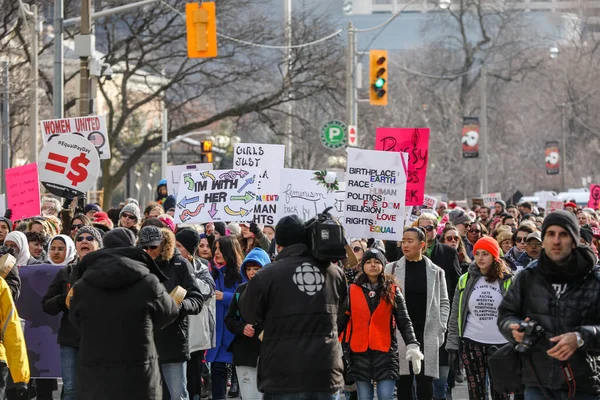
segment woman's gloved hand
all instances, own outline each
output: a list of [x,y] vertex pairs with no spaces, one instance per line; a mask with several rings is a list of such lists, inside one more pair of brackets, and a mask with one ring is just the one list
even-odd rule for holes
[[407,345],[406,360],[412,363],[413,371],[415,375],[420,374],[421,370],[421,364],[424,357],[420,350],[419,345],[415,343]]

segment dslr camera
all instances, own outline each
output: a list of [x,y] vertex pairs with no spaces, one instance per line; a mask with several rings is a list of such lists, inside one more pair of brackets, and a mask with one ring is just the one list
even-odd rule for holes
[[529,352],[530,350],[544,334],[544,330],[542,326],[536,321],[531,320],[527,322],[521,322],[519,328],[519,332],[524,332],[524,337],[521,343],[520,343],[515,346],[515,350],[520,353],[524,354]]

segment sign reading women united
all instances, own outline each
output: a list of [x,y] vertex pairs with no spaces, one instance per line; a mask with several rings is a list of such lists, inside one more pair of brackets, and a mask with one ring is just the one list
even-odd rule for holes
[[349,148],[348,152],[346,176],[346,189],[345,208],[344,212],[347,236],[352,237],[372,238],[386,240],[397,240],[402,235],[404,222],[406,190],[406,154],[398,152],[388,152],[372,150],[362,150]]

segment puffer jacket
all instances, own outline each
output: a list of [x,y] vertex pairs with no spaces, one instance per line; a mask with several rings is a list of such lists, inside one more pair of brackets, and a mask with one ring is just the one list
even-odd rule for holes
[[[481,271],[475,262],[471,262],[467,272],[460,277],[454,295],[449,323],[448,322],[449,330],[445,350],[458,350],[460,346],[459,340],[464,332],[467,320],[469,300],[475,285],[481,276]],[[503,296],[504,296],[512,283],[513,276],[511,272],[510,274],[504,274],[503,279],[500,280],[500,290]],[[462,279],[466,279],[464,289],[461,290]]]
[[215,289],[215,282],[211,275],[207,264],[203,263],[200,258],[196,257],[193,261],[193,265],[194,275],[202,297],[203,303],[202,311],[197,315],[191,315],[188,317],[189,321],[189,339],[190,353],[203,350],[209,349],[215,346],[216,341],[215,334],[216,308]]
[[[398,341],[395,332],[397,327],[406,344],[418,344],[406,306],[405,301],[400,289],[396,286],[395,304],[389,316],[389,327],[391,335],[391,342],[390,349],[386,352],[369,349],[364,352],[355,352],[350,349],[350,368],[348,372],[351,378],[357,381],[365,381],[396,380],[400,378],[400,372]],[[338,331],[343,332],[341,336],[343,341],[350,342],[352,333],[347,330],[347,325],[352,317],[350,310],[350,293],[345,304],[345,313],[338,320]],[[360,285],[372,315],[380,304],[381,296],[381,290],[377,291],[374,297],[369,297],[370,289]]]
[[517,275],[499,307],[499,328],[507,340],[515,343],[510,325],[521,322],[527,317],[539,323],[545,331],[544,335],[530,350],[531,362],[522,362],[521,370],[523,383],[527,386],[538,386],[538,375],[541,386],[554,390],[568,390],[559,360],[548,356],[546,352],[551,346],[548,338],[575,331],[580,333],[585,343],[581,348],[577,349],[568,361],[575,379],[577,392],[587,393],[596,396],[600,395],[600,268],[596,266],[596,258],[588,247],[579,246],[573,253],[574,259],[570,267],[590,269],[584,278],[568,284],[565,292],[558,296],[555,289],[545,276],[540,265],[547,260],[543,249],[538,260],[533,262]]

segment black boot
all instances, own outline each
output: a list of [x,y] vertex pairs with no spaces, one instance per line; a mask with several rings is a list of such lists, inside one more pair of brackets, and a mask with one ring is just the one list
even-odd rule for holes
[[236,367],[232,366],[232,370],[231,385],[228,395],[229,398],[235,398],[239,397],[239,385],[235,368]]
[[202,377],[201,398],[204,399],[211,399],[212,397],[212,388],[211,375],[209,374],[207,375],[203,375]]

